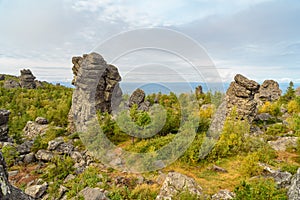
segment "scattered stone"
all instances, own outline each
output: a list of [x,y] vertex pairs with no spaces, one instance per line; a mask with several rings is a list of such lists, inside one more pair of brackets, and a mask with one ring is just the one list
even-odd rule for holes
[[98,188],[93,188],[87,187],[84,189],[80,192],[79,192],[78,196],[82,196],[85,198],[83,199],[92,200],[109,200],[106,196],[102,191],[102,190]]
[[17,170],[13,171],[9,171],[8,174],[9,177],[14,176],[15,176],[20,172]]
[[259,121],[266,122],[270,120],[274,119],[274,117],[268,113],[263,113],[256,115],[255,120],[255,121]]
[[69,174],[64,180],[64,183],[66,183],[76,178],[75,177],[73,174]]
[[182,174],[175,172],[169,172],[163,184],[159,194],[156,198],[157,200],[166,199],[172,199],[172,197],[178,194],[183,191],[187,191],[198,196],[202,196],[202,189],[195,181],[195,180]]
[[289,186],[291,182],[292,175],[288,172],[283,172],[279,170],[274,170],[269,166],[263,163],[258,164],[262,167],[263,167],[264,176],[267,177],[273,178],[277,185],[281,188],[285,188],[289,187]]
[[25,137],[29,139],[33,139],[37,136],[40,135],[44,135],[49,128],[49,125],[44,125],[38,124],[34,122],[30,121],[29,120],[23,130],[24,136]]
[[236,193],[231,192],[228,190],[220,190],[219,192],[213,195],[211,199],[214,200],[229,200],[234,199],[236,195],[234,194]]
[[35,155],[36,159],[39,160],[40,160],[44,161],[49,162],[53,159],[54,155],[51,151],[45,150],[41,149],[43,150],[39,150]]
[[21,73],[20,80],[20,84],[22,88],[29,89],[35,89],[36,87],[35,78],[36,78],[29,69],[24,69],[20,71]]
[[35,155],[32,151],[31,153],[25,155],[23,161],[25,164],[29,164],[35,162]]
[[48,124],[48,120],[45,118],[41,117],[37,117],[35,121],[37,124],[44,125]]
[[298,168],[297,173],[293,176],[291,180],[291,184],[289,188],[287,193],[288,197],[289,200],[299,200],[300,198],[300,168]]
[[30,153],[31,151],[31,149],[33,145],[33,141],[32,140],[28,140],[23,143],[17,146],[17,151],[21,154],[19,155],[24,155]]
[[229,172],[225,169],[215,165],[214,165],[209,169],[216,172],[228,173]]
[[1,151],[0,154],[0,195],[0,199],[7,200],[14,200],[18,199],[27,200],[31,200],[35,199],[26,194],[22,191],[21,190],[16,188],[9,183],[8,179],[8,175],[6,163],[3,157]]
[[6,89],[11,89],[20,88],[21,87],[19,83],[17,81],[13,80],[6,80],[4,83],[3,87]]
[[25,193],[35,198],[36,199],[41,198],[45,193],[47,189],[48,185],[49,184],[45,183],[41,185],[37,185],[31,186],[25,189]]
[[73,160],[77,163],[79,163],[83,158],[82,154],[78,151],[73,151],[73,153],[72,151],[70,155]]
[[59,145],[63,144],[64,143],[64,139],[61,137],[59,137],[53,140],[48,142],[48,148],[46,148],[50,151],[53,151],[57,149]]
[[276,140],[274,141],[268,141],[269,144],[274,150],[279,151],[285,151],[287,147],[296,147],[297,145],[297,143],[298,137],[281,137]]
[[8,122],[10,113],[10,111],[6,110],[0,110],[0,142],[8,142],[9,137],[8,134],[9,130],[8,126]]

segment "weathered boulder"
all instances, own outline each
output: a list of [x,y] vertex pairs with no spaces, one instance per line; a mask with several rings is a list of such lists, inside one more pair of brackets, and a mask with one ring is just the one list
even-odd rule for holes
[[0,76],[0,81],[6,80],[5,79],[5,77],[2,73]]
[[267,122],[268,121],[274,119],[274,117],[268,113],[263,113],[256,115],[256,116],[254,120],[257,121]]
[[228,190],[220,190],[219,192],[213,195],[211,199],[214,200],[229,200],[234,199],[236,195],[234,194],[236,193],[231,192]]
[[46,192],[48,185],[49,184],[45,183],[41,185],[34,185],[29,187],[25,189],[25,193],[35,198],[36,199],[38,199],[42,197]]
[[48,150],[53,151],[56,153],[61,154],[66,154],[70,155],[74,148],[74,146],[70,143],[65,143],[63,139],[64,138],[58,137],[60,138],[57,138],[53,140],[48,142]]
[[0,142],[7,142],[9,137],[8,134],[9,130],[8,126],[8,122],[10,113],[10,111],[6,110],[0,110]]
[[276,81],[272,80],[265,80],[261,86],[260,87],[258,92],[255,96],[255,98],[257,101],[259,105],[261,105],[265,102],[267,101],[271,102],[275,101],[279,99],[282,93],[282,92],[279,87],[279,85]]
[[48,129],[49,129],[49,125],[45,124],[39,124],[35,122],[30,121],[29,120],[23,130],[24,136],[30,139],[34,139],[36,136],[45,134]]
[[195,180],[182,174],[175,172],[169,172],[163,184],[159,194],[156,198],[157,200],[164,199],[172,199],[172,197],[180,193],[180,192],[184,192],[187,191],[200,197],[202,194],[202,189],[195,181]]
[[146,96],[144,91],[138,88],[138,89],[135,90],[132,94],[129,99],[129,107],[131,107],[135,104],[137,104],[139,106],[143,101],[144,103],[145,97]]
[[297,145],[297,143],[298,137],[281,137],[276,140],[274,141],[268,141],[269,144],[274,150],[279,151],[285,151],[287,147],[296,147]]
[[300,198],[300,168],[298,168],[297,173],[293,176],[291,180],[291,184],[288,191],[287,196],[288,194],[288,199],[291,200],[299,200]]
[[28,140],[23,143],[17,146],[17,150],[20,154],[21,155],[27,154],[31,152],[31,147],[33,146],[33,142],[32,140]]
[[45,118],[41,117],[37,117],[35,120],[36,123],[42,125],[48,124],[48,120]]
[[129,99],[128,106],[131,107],[135,104],[138,106],[138,110],[147,111],[149,110],[151,103],[149,101],[145,101],[145,96],[146,96],[145,92],[141,89],[139,89],[139,88],[135,90],[132,94]]
[[29,89],[35,89],[36,87],[35,78],[36,78],[29,69],[24,69],[20,71],[21,75],[20,76],[20,84],[22,88]]
[[38,151],[35,155],[36,159],[39,160],[47,162],[49,162],[54,158],[54,154],[50,151],[42,149]]
[[5,80],[3,87],[6,89],[10,89],[19,88],[21,87],[19,83],[17,81],[13,80]]
[[83,199],[92,200],[109,200],[109,198],[107,198],[103,191],[104,190],[102,190],[98,188],[93,188],[87,187],[84,189],[80,192],[79,191],[79,196],[83,196],[85,198]]
[[243,76],[239,74],[237,75],[236,75],[234,79],[235,81],[231,83],[229,89],[227,90],[225,99],[227,104],[227,115],[229,115],[234,108],[236,109],[238,116],[242,119],[247,120],[251,123],[257,113],[257,103],[255,99],[254,100],[254,95],[258,92],[259,88],[259,84],[256,82],[252,80],[250,80]]
[[273,178],[278,187],[283,188],[288,188],[291,182],[292,175],[288,172],[284,172],[279,170],[274,170],[269,166],[263,163],[260,163],[260,166],[263,167],[263,172],[264,176],[269,178]]
[[23,200],[31,200],[35,199],[26,194],[21,190],[14,187],[9,183],[8,178],[7,167],[4,159],[1,152],[0,153],[0,199],[3,200],[14,200],[18,199]]
[[296,96],[300,96],[300,87],[298,87],[297,89],[296,87],[295,94]]

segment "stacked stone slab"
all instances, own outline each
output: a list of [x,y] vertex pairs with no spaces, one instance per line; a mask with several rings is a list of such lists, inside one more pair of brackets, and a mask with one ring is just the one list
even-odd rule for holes
[[28,69],[24,69],[20,71],[21,73],[20,80],[20,84],[22,88],[29,89],[35,89],[36,87],[35,76],[33,76],[32,72]]
[[0,141],[3,142],[7,142],[9,137],[8,134],[9,129],[8,126],[9,114],[10,116],[10,111],[6,110],[0,110]]
[[[121,100],[122,94],[121,87],[120,89],[119,82],[121,81],[121,77],[116,67],[112,65],[106,63],[102,56],[96,53],[89,54],[84,54],[83,57],[73,57],[72,62],[74,65],[72,69],[73,70],[74,78],[72,84],[76,86],[76,88],[86,89],[95,91],[96,105],[96,110],[103,112],[111,112],[113,107],[118,106]],[[90,87],[89,83],[95,80],[99,82],[98,83],[97,88],[88,88]],[[100,70],[100,73],[95,73],[96,69]],[[78,76],[79,73],[84,74],[84,76]]]
[[260,85],[256,82],[247,78],[240,74],[237,74],[234,79],[235,81],[231,83],[229,88],[226,93],[226,98],[225,98],[227,105],[227,116],[231,113],[233,109],[236,109],[236,111],[238,115],[241,119],[247,120],[250,122],[253,120],[257,113],[257,102],[254,98],[255,94],[257,94],[259,90]]
[[[75,87],[72,100],[72,105],[71,110],[69,114],[69,121],[70,123],[68,128],[70,132],[76,131],[74,124],[74,110],[80,110],[80,116],[76,116],[75,115],[76,119],[81,119],[87,121],[91,113],[95,111],[106,112],[111,113],[113,109],[118,107],[122,99],[122,92],[119,83],[121,81],[121,77],[116,67],[112,65],[106,63],[102,56],[96,53],[92,53],[88,54],[84,54],[83,57],[73,57],[72,62],[74,65],[72,69],[74,76],[72,83]],[[85,102],[83,106],[82,103],[78,104],[77,102]]]

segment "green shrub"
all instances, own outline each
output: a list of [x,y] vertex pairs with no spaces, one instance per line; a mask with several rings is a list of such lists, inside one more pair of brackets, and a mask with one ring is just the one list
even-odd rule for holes
[[241,182],[238,186],[237,185],[234,191],[236,195],[235,200],[257,200],[278,199],[283,200],[287,199],[286,193],[286,189],[278,189],[274,180],[270,179],[266,179],[260,178],[262,179],[254,179],[250,182],[244,182],[246,181]]
[[41,177],[48,181],[53,181],[53,182],[57,181],[62,180],[68,175],[73,173],[74,171],[74,162],[72,158],[68,156],[55,156],[53,159],[51,164],[46,168],[45,173]]
[[66,187],[70,190],[67,193],[68,198],[74,197],[75,196],[82,190],[86,187],[90,187],[92,188],[96,187],[99,182],[102,181],[103,184],[102,187],[106,187],[107,177],[106,175],[103,175],[102,178],[98,175],[100,174],[99,170],[93,167],[88,167],[83,173],[79,175],[74,179],[66,183]]
[[259,161],[259,157],[258,153],[250,153],[244,158],[241,164],[240,169],[241,173],[246,177],[251,177],[259,175],[262,173],[263,169],[258,165]]
[[277,123],[277,124],[272,125],[268,127],[265,133],[268,135],[277,136],[279,136],[288,132],[288,130],[287,126],[281,123]]
[[19,152],[17,150],[14,146],[7,145],[1,148],[3,149],[1,150],[4,158],[8,167],[10,167],[14,164],[16,160],[19,156]]
[[299,166],[294,165],[285,163],[285,165],[284,163],[281,167],[281,171],[286,171],[292,174],[296,174],[299,167]]

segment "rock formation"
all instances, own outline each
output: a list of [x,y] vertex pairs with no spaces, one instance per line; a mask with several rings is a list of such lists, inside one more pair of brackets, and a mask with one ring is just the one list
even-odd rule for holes
[[0,153],[0,199],[3,200],[14,200],[18,199],[23,200],[31,200],[35,199],[30,196],[21,191],[21,190],[14,187],[9,183],[8,178],[7,167],[4,159],[1,152]]
[[291,181],[291,187],[290,185],[287,195],[288,193],[288,199],[291,200],[296,200],[300,199],[300,168],[298,168],[297,172],[293,177]]
[[198,96],[202,94],[203,94],[203,89],[201,85],[200,85],[195,88],[195,92],[196,96]]
[[231,83],[229,88],[226,93],[227,113],[228,116],[234,108],[236,109],[238,116],[242,119],[247,120],[250,122],[253,120],[257,113],[257,103],[255,99],[254,98],[255,94],[257,94],[259,90],[260,85],[256,82],[252,80],[250,80],[243,76],[239,74],[237,75],[236,75],[234,79],[235,81]]
[[21,86],[20,85],[17,81],[13,80],[5,80],[3,87],[6,89],[20,88]]
[[1,74],[0,77],[0,81],[1,81],[5,80],[5,76]]
[[[73,57],[72,62],[74,65],[72,69],[74,74],[74,78],[72,82],[78,89],[83,90],[95,90],[96,105],[96,109],[102,112],[111,112],[113,107],[118,106],[121,100],[122,94],[119,84],[121,80],[121,76],[119,74],[118,69],[114,66],[106,63],[104,59],[100,55],[96,53],[92,53],[90,54],[84,54],[83,57]],[[94,80],[98,81],[97,88],[87,88],[90,86],[89,83]],[[94,72],[96,69],[101,71],[98,78]],[[78,73],[84,74],[85,79],[79,78]],[[79,98],[78,96],[73,98]]]
[[187,191],[199,197],[202,195],[202,189],[195,181],[195,180],[182,174],[175,172],[169,172],[164,182],[159,194],[156,198],[156,200],[168,199],[172,199],[173,196],[175,196],[181,192],[183,192]]
[[20,71],[21,73],[20,80],[20,84],[22,88],[29,89],[35,89],[36,87],[35,78],[36,78],[29,69],[24,69]]
[[0,110],[0,141],[3,142],[7,142],[9,137],[8,134],[9,129],[8,126],[9,114],[10,116],[10,111],[6,110]]
[[129,107],[131,107],[135,104],[137,105],[139,110],[148,111],[150,106],[150,102],[149,101],[145,101],[145,97],[146,95],[144,91],[138,88],[138,89],[135,90],[132,94],[129,99]]
[[262,85],[261,85],[257,94],[255,95],[255,99],[256,99],[259,105],[261,105],[265,102],[268,101],[270,102],[275,101],[279,99],[282,93],[282,92],[279,87],[279,85],[276,81],[272,80],[265,80]]

